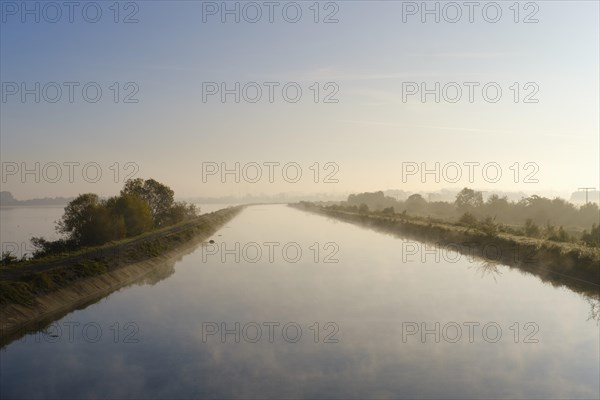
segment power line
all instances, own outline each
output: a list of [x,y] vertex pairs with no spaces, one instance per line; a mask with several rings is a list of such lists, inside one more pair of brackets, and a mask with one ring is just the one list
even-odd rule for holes
[[578,190],[584,190],[586,194],[586,204],[588,204],[589,203],[588,198],[588,194],[590,190],[594,190],[597,188],[593,187],[581,187],[583,188],[578,188]]

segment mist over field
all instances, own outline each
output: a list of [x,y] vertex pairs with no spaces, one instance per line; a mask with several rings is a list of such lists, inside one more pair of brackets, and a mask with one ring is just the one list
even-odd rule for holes
[[154,398],[425,398],[429,399],[600,398],[600,247],[600,3],[596,1],[375,1],[98,0],[66,1],[0,0],[0,398],[30,399],[73,398],[105,399]]
[[594,2],[480,2],[472,6],[438,1],[426,7],[419,2],[279,3],[270,6],[259,2],[177,2],[171,7],[162,2],[128,2],[70,6],[54,3],[2,1],[2,185],[19,199],[76,195],[88,191],[110,196],[130,177],[150,177],[169,183],[181,197],[332,193],[339,194],[398,189],[416,192],[468,187],[568,198],[577,188],[598,186],[598,4]]

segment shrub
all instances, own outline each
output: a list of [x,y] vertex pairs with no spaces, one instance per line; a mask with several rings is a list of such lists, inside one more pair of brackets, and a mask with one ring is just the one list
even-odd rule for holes
[[560,242],[568,242],[570,241],[570,237],[568,233],[564,230],[562,226],[559,227],[558,231],[557,231],[552,227],[548,226],[547,233],[547,239]]
[[540,230],[538,226],[531,220],[533,219],[527,219],[525,223],[524,230],[525,235],[529,237],[539,237],[540,235]]
[[478,228],[488,236],[492,236],[496,235],[498,231],[498,227],[494,219],[490,217],[486,217],[484,221],[481,222],[478,226]]
[[125,227],[126,235],[127,237],[136,236],[153,229],[153,221],[151,209],[147,202],[138,196],[131,194],[125,194],[125,195],[114,197],[108,200],[106,204],[110,211],[114,214],[116,219],[122,216]]
[[3,251],[1,257],[0,261],[0,265],[5,266],[15,263],[19,259],[15,256],[9,251]]
[[477,222],[477,220],[470,212],[466,212],[460,217],[459,222],[460,224],[467,227],[472,227],[476,226]]
[[595,247],[600,246],[600,225],[593,224],[590,233],[588,233],[586,229],[583,234],[582,237],[582,241],[588,245],[593,246]]

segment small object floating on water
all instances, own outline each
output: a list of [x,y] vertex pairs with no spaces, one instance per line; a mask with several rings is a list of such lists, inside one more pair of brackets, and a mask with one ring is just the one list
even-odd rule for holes
[[210,241],[209,239],[209,243],[211,244],[214,244],[215,242],[215,241],[211,239]]

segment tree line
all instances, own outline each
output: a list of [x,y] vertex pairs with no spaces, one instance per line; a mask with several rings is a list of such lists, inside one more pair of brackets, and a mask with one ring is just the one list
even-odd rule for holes
[[551,199],[535,195],[510,202],[506,196],[501,197],[494,194],[484,201],[482,192],[465,187],[457,195],[454,202],[445,202],[439,201],[429,202],[419,194],[413,194],[405,200],[400,200],[384,195],[383,191],[351,194],[346,202],[332,207],[357,212],[365,212],[374,211],[388,214],[403,213],[414,216],[436,218],[469,226],[477,226],[484,229],[501,230],[523,235],[561,241],[582,240],[589,244],[600,245],[600,211],[596,203],[589,203],[578,207],[562,198]]
[[159,228],[175,224],[197,216],[199,211],[194,204],[174,201],[174,191],[167,186],[153,179],[144,180],[139,178],[126,181],[119,195],[102,200],[97,194],[89,193],[79,195],[66,206],[64,214],[57,223],[56,230],[64,237],[56,241],[49,241],[41,237],[32,238],[33,245],[36,249],[34,256],[40,256],[73,249],[83,246],[94,246],[139,235]]

